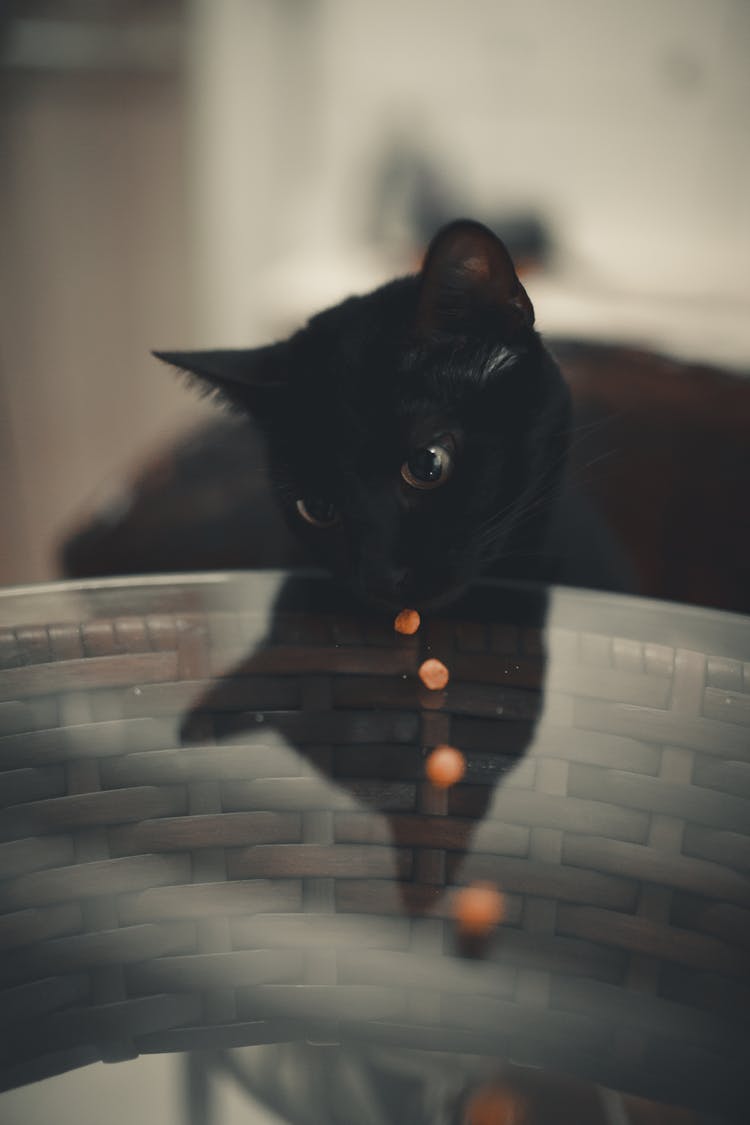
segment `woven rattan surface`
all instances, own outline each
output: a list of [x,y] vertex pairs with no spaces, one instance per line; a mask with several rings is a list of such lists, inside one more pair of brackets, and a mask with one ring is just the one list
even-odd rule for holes
[[[449,618],[426,620],[416,638],[398,637],[386,619],[361,615],[278,575],[50,588],[0,595],[0,1063],[3,1088],[102,1059],[289,1040],[356,1041],[480,1055],[557,1068],[587,1080],[739,1120],[746,1061],[750,926],[750,623],[737,617],[600,595],[495,591]],[[462,957],[451,910],[457,885],[489,879],[505,893],[505,921],[487,945]],[[424,754],[445,741],[465,752],[465,780],[446,792],[424,779]],[[428,692],[415,675],[426,654],[442,659],[452,674],[446,692]]]

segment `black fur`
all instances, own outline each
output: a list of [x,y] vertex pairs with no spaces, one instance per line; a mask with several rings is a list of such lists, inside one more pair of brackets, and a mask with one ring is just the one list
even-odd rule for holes
[[[564,541],[578,534],[559,517],[571,405],[565,381],[534,327],[534,311],[503,244],[481,224],[461,220],[439,231],[429,248],[422,271],[321,313],[289,339],[257,350],[155,354],[195,376],[236,408],[254,416],[266,434],[274,489],[291,526],[307,545],[311,558],[345,579],[360,597],[387,608],[429,608],[455,599],[480,575],[576,582]],[[404,482],[400,469],[412,454],[445,434],[451,435],[454,472],[440,487],[421,491]],[[340,521],[332,527],[310,527],[297,510],[298,499],[317,512],[332,504]],[[593,564],[587,584],[600,584]]]

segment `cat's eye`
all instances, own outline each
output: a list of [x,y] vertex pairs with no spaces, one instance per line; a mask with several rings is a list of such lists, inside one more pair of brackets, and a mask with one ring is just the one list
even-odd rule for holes
[[453,442],[447,434],[445,440],[437,441],[427,446],[415,449],[401,467],[401,475],[404,481],[413,488],[424,490],[433,489],[445,483],[453,471]]
[[339,523],[340,518],[337,510],[333,504],[326,500],[319,497],[307,497],[296,500],[296,508],[300,516],[310,525],[320,528],[327,528],[332,527]]

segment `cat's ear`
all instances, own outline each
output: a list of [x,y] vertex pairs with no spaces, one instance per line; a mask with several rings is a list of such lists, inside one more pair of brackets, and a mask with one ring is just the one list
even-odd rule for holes
[[155,357],[173,366],[197,381],[203,391],[207,393],[215,392],[230,405],[262,418],[268,415],[282,398],[286,385],[283,357],[284,344],[274,344],[253,349],[227,349],[183,352],[153,351]]
[[534,308],[516,273],[511,257],[502,241],[488,228],[473,220],[458,220],[441,229],[430,243],[423,263],[417,315],[417,333],[424,336],[464,334],[469,323],[478,314],[494,313],[502,322],[504,329],[510,333],[534,326]]

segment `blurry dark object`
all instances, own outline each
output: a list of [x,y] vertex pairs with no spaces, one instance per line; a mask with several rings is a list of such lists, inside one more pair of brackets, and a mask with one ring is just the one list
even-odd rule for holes
[[[416,145],[411,133],[407,136],[393,138],[384,152],[375,176],[368,237],[375,244],[381,246],[391,243],[400,248],[406,235],[421,255],[428,245],[435,231],[461,214],[476,214],[477,208],[464,187],[456,181],[454,171],[448,169],[432,154],[428,154]],[[548,262],[553,247],[548,223],[538,213],[507,210],[483,214],[483,220],[503,241],[520,273]]]
[[625,546],[638,581],[639,591],[645,595],[748,613],[750,604],[750,380],[706,365],[689,364],[630,348],[575,342],[548,342],[571,386],[577,431],[572,434],[571,472]]
[[[633,566],[640,594],[750,613],[750,515],[750,381],[713,367],[683,363],[629,348],[568,341],[547,341],[569,381],[575,401],[570,473],[608,521],[623,544]],[[300,552],[269,497],[260,439],[247,423],[221,417],[148,463],[113,508],[96,511],[63,546],[63,569],[71,577],[204,569],[301,565]]]
[[518,269],[521,274],[540,267],[548,262],[552,251],[552,242],[548,227],[540,217],[532,214],[509,214],[499,215],[489,221],[489,225],[498,231],[506,245]]
[[64,572],[72,577],[224,569],[288,567],[304,561],[274,502],[267,476],[261,439],[252,422],[217,412],[217,418],[151,458],[129,483],[115,486],[63,548],[62,561]]

